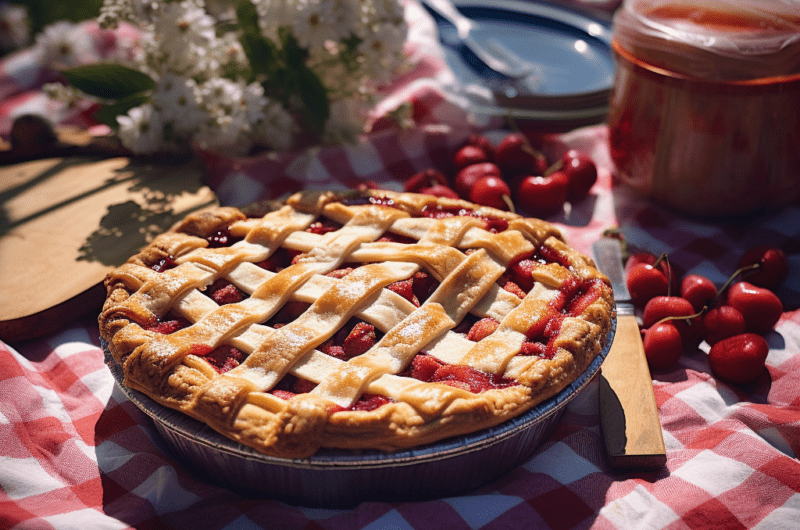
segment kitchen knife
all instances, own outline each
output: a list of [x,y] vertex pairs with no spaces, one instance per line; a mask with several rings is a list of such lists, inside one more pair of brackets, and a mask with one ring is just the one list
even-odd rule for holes
[[601,424],[609,462],[614,469],[650,469],[662,467],[666,461],[666,452],[651,378],[633,305],[626,286],[620,241],[610,238],[601,238],[593,246],[597,266],[611,281],[616,304],[617,327],[613,343],[601,367],[599,395]]

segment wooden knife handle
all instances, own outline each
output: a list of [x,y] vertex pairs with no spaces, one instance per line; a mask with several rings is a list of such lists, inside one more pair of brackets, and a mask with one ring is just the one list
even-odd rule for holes
[[633,315],[623,315],[617,317],[617,327],[613,343],[607,356],[602,365],[599,390],[601,423],[610,465],[615,468],[626,469],[649,469],[662,467],[666,461],[666,452],[650,374],[637,321]]

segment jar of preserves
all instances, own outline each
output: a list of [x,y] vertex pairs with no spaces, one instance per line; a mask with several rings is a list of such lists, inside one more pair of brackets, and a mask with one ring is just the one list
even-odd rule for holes
[[608,118],[610,151],[619,179],[656,201],[693,216],[716,217],[748,214],[788,204],[800,198],[800,0],[627,0],[615,14],[613,46],[616,65]]

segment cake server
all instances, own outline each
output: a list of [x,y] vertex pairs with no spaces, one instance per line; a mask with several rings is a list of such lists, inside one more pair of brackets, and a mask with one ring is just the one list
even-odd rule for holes
[[666,461],[666,452],[652,382],[632,301],[626,285],[620,240],[602,237],[593,247],[597,267],[611,280],[616,304],[617,330],[609,352],[601,367],[599,396],[600,404],[600,419],[609,462],[612,467],[622,469],[649,469],[662,467]]

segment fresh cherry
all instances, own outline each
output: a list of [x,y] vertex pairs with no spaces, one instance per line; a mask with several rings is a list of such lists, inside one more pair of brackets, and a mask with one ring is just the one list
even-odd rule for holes
[[442,185],[447,186],[448,182],[446,177],[440,170],[433,168],[429,168],[415,174],[406,181],[404,185],[404,189],[406,192],[417,193],[422,189],[431,187],[437,185]]
[[657,322],[667,317],[687,317],[694,314],[694,310],[690,302],[682,297],[674,296],[656,296],[648,301],[644,309],[642,316],[643,327],[648,328]]
[[631,254],[626,262],[625,268],[628,275],[633,267],[641,263],[656,266],[669,280],[669,285],[671,292],[679,292],[679,282],[680,274],[677,267],[673,263],[669,261],[666,254],[659,256],[647,251],[639,251]]
[[526,173],[539,176],[543,175],[548,166],[547,160],[544,154],[532,147],[527,138],[522,133],[510,133],[503,138],[495,150],[494,161],[507,175],[514,175],[520,173]]
[[494,158],[495,150],[493,145],[490,140],[481,134],[474,133],[469,136],[464,145],[471,145],[479,147],[481,149],[489,156],[490,160]]
[[645,306],[650,300],[658,296],[666,296],[669,292],[669,282],[667,277],[661,269],[650,264],[640,263],[633,266],[628,273],[627,278],[627,286],[631,299],[636,306],[641,307]]
[[598,177],[597,168],[593,160],[587,155],[576,150],[572,149],[565,153],[561,159],[562,171],[566,174],[569,180],[569,188],[568,199],[572,201],[579,201],[588,196],[590,190],[596,182]]
[[703,320],[696,317],[691,319],[687,318],[696,314],[690,302],[682,297],[672,296],[657,296],[647,301],[642,316],[643,327],[648,328],[665,318],[676,317],[670,321],[680,333],[685,344],[691,344],[700,340],[702,333],[700,329]]
[[743,315],[748,331],[759,334],[764,334],[773,329],[783,313],[783,308],[780,299],[770,290],[756,286],[744,280],[733,284],[728,288],[727,299],[728,304],[736,309]]
[[475,145],[465,145],[457,151],[454,157],[454,166],[456,170],[459,170],[470,165],[487,162],[491,161],[490,156],[481,148]]
[[739,262],[739,269],[758,263],[758,267],[746,275],[745,279],[749,282],[757,286],[766,288],[773,290],[777,289],[780,285],[789,275],[789,266],[787,258],[785,254],[780,248],[764,245],[760,245],[752,248],[744,253]]
[[705,307],[712,307],[713,303],[717,296],[718,291],[714,283],[704,276],[697,274],[688,274],[683,279],[681,283],[680,293],[682,298],[684,298],[690,302],[695,312],[700,312]]
[[547,217],[561,211],[567,196],[569,183],[567,176],[562,171],[557,171],[546,177],[534,175],[529,175],[522,179],[517,189],[517,199],[520,207],[538,217]]
[[464,199],[468,199],[472,188],[477,181],[486,176],[494,176],[502,179],[502,173],[499,167],[493,163],[488,162],[470,165],[460,170],[456,175],[453,186],[458,195]]
[[495,176],[486,176],[475,182],[470,191],[469,200],[474,203],[499,209],[508,210],[513,210],[513,206],[510,198],[510,189],[506,182],[500,178]]
[[671,321],[665,321],[645,330],[644,331],[643,345],[648,363],[651,368],[657,370],[663,370],[671,367],[681,358],[683,351],[683,341],[680,333]]
[[759,335],[751,333],[743,333],[721,340],[712,346],[709,352],[709,361],[712,372],[721,379],[737,384],[746,384],[755,381],[765,369],[765,362],[770,348],[764,338]]
[[744,333],[746,329],[746,325],[744,317],[738,310],[728,305],[723,305],[719,307],[713,308],[706,313],[703,318],[704,338],[709,345],[713,345],[722,340],[732,336]]
[[435,184],[435,185],[428,187],[420,189],[417,193],[423,194],[430,195],[438,197],[442,197],[455,199],[459,198],[458,194],[451,188],[448,186],[439,184]]

